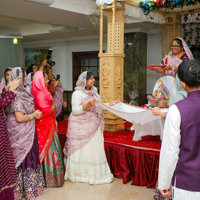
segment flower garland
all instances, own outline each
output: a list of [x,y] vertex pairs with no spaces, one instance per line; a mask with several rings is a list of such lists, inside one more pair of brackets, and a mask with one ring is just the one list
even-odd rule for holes
[[150,11],[162,9],[168,10],[172,10],[176,8],[183,8],[183,6],[186,6],[195,5],[199,3],[200,3],[200,0],[146,0],[139,3],[140,8],[141,8],[145,15],[148,15]]
[[[200,13],[199,13],[195,16],[195,22],[192,22],[187,25],[188,21],[189,21],[188,17],[189,15],[187,14],[183,16],[184,22],[182,25],[184,31],[183,36],[183,38],[186,42],[190,49],[191,48],[194,46],[197,48],[199,48],[200,46]],[[194,54],[195,57],[199,57],[200,56],[200,52],[199,51],[195,51]],[[191,16],[194,14],[190,14]]]

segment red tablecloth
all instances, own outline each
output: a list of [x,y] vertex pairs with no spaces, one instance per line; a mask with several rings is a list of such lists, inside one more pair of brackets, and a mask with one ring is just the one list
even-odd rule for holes
[[[143,137],[141,141],[133,141],[132,139],[135,132],[128,132],[123,130],[123,131],[112,132],[104,131],[104,143],[106,155],[111,171],[115,177],[122,179],[124,184],[132,180],[132,185],[139,185],[143,186],[145,185],[149,188],[154,188],[156,184],[158,175],[158,171],[159,157],[161,145],[160,136],[147,136]],[[66,136],[68,121],[62,121],[58,123],[58,134],[61,146],[63,150],[66,139]],[[133,124],[127,122],[126,126],[129,127]]]

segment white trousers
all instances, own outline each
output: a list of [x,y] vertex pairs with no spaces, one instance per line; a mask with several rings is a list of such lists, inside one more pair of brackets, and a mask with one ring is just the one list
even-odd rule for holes
[[177,188],[178,187],[173,187],[172,190],[173,200],[200,200],[200,192],[194,192],[181,189]]

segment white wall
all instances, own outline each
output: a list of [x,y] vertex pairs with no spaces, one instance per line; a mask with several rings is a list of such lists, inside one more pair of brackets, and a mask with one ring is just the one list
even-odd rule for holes
[[1,38],[0,41],[0,81],[3,74],[3,72],[5,68],[9,67],[13,68],[14,67],[22,66],[22,58],[21,43],[21,39],[18,39],[18,44],[13,44],[13,39],[5,39]]
[[[147,37],[147,65],[155,64],[159,65],[161,63],[162,57],[162,37],[161,33],[153,35],[148,34]],[[147,86],[146,93],[148,94],[152,94],[154,86],[156,82],[162,75],[160,74],[158,74],[148,69],[147,70]]]
[[[65,42],[42,42],[44,43],[37,42],[33,44],[23,44],[22,42],[22,48],[23,48],[46,47],[51,46],[53,50],[53,52],[52,57],[55,62],[56,60],[56,65],[53,69],[53,73],[54,75],[59,74],[61,75],[61,81],[63,85],[65,90],[72,90],[72,52],[91,51],[95,51],[99,49],[99,40],[97,39],[92,39],[90,40],[71,41]],[[162,57],[162,34],[150,35],[148,33],[147,38],[147,65],[156,64],[160,64]],[[156,82],[161,76],[161,74],[157,74],[147,69],[147,94],[151,94],[153,90],[153,88]],[[106,52],[107,51],[106,40],[104,40],[104,44],[103,48]]]
[[[72,52],[91,51],[98,51],[99,49],[99,39],[93,39],[91,40],[73,41],[54,43],[49,42],[41,43],[38,42],[33,44],[22,44],[22,48],[46,47],[51,46],[53,50],[52,57],[52,61],[53,59],[56,63],[56,64],[53,68],[53,75],[60,74],[61,78],[61,82],[65,90],[69,90],[70,92],[73,88],[72,81]],[[104,41],[103,50],[107,51],[107,47],[105,41],[104,39]]]

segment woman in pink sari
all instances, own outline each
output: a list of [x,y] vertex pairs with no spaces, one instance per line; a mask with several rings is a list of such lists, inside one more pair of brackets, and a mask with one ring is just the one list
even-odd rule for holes
[[53,99],[51,93],[48,92],[47,88],[49,80],[47,75],[43,71],[39,71],[35,73],[32,83],[31,93],[34,97],[35,109],[39,109],[42,113],[42,118],[39,120],[36,119],[36,125],[37,135],[39,147],[39,156],[45,182],[46,187],[53,187],[62,186],[64,183],[64,168],[63,157],[58,137],[56,131],[56,122],[55,117],[56,107],[53,103]]
[[24,197],[28,200],[32,200],[39,196],[43,194],[44,190],[44,182],[41,170],[39,159],[38,143],[37,138],[35,127],[35,122],[34,118],[41,118],[41,112],[37,110],[35,112],[34,106],[33,97],[27,92],[25,88],[27,76],[25,71],[20,67],[12,68],[9,79],[9,82],[13,81],[18,75],[17,71],[19,72],[20,80],[20,84],[18,88],[14,92],[16,96],[13,102],[7,107],[5,111],[6,115],[6,120],[8,131],[10,141],[15,163],[15,167],[17,172],[17,182],[14,188],[13,187],[15,200],[20,200]]
[[151,70],[154,71],[157,73],[161,73],[165,72],[165,75],[173,76],[173,77],[175,76],[175,72],[178,70],[178,66],[183,62],[181,61],[190,60],[194,60],[194,58],[190,50],[185,41],[181,38],[176,38],[172,40],[171,44],[171,48],[170,52],[166,55],[164,59],[162,60],[161,65],[165,65],[167,66],[163,69],[159,68],[160,69]]

